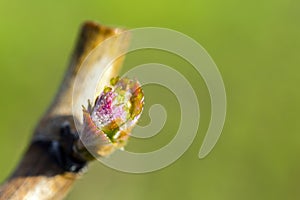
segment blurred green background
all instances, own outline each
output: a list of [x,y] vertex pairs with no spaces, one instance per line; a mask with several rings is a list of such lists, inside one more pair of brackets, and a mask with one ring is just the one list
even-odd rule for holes
[[[0,0],[0,88],[1,92],[0,105],[1,113],[0,124],[0,182],[4,181],[17,163],[26,147],[36,123],[51,101],[59,85],[75,42],[79,27],[86,20],[94,20],[106,25],[119,26],[130,28],[152,26],[170,28],[186,34],[198,41],[210,54],[218,66],[223,77],[227,93],[228,106],[226,122],[221,138],[209,156],[202,160],[198,160],[198,152],[208,125],[210,114],[210,107],[209,95],[203,81],[185,61],[171,54],[152,50],[139,51],[128,55],[125,65],[124,71],[135,65],[150,62],[158,62],[170,65],[186,76],[193,86],[199,99],[201,110],[201,120],[198,135],[189,149],[181,158],[168,167],[158,171],[141,175],[129,174],[116,171],[96,162],[91,165],[88,173],[78,181],[67,199],[131,199],[207,199],[211,200],[236,199],[300,199],[300,193],[300,134],[299,122],[300,100],[299,88],[300,80],[300,0],[270,0],[254,1],[222,0],[188,1],[172,0],[164,1],[98,1],[94,0],[80,1],[16,1]],[[165,127],[157,137],[144,140],[133,139],[128,145],[128,149],[139,152],[153,150],[163,146],[174,136],[179,120],[179,107],[175,97],[167,89],[156,86],[149,86],[145,88],[146,98],[146,108],[140,123],[145,125],[150,121],[147,112],[152,103],[160,103],[165,106],[169,117]]]

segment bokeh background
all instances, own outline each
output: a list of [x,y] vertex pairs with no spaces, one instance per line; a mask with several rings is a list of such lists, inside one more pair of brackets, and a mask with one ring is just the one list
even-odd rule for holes
[[[223,77],[227,93],[228,106],[226,122],[221,138],[209,156],[202,160],[198,160],[198,154],[210,117],[210,101],[206,86],[200,76],[196,74],[190,65],[178,57],[169,53],[150,50],[139,51],[128,55],[123,72],[136,65],[149,62],[159,62],[175,68],[189,79],[195,90],[199,99],[201,111],[201,120],[197,136],[190,148],[181,158],[168,167],[158,171],[141,175],[122,173],[104,166],[97,162],[90,165],[89,171],[82,179],[78,181],[67,199],[105,199],[109,200],[118,199],[207,199],[211,200],[236,199],[300,199],[300,146],[299,107],[300,97],[299,89],[300,79],[300,0],[266,0],[258,1],[220,0],[188,1],[172,0],[160,1],[156,0],[148,1],[98,1],[94,0],[80,1],[39,1],[35,0],[21,1],[0,0],[0,111],[0,182],[4,181],[17,163],[26,147],[36,123],[50,103],[59,85],[75,42],[79,27],[86,20],[94,20],[107,25],[131,28],[150,26],[170,28],[188,35],[200,43],[210,54],[218,66]],[[163,146],[172,139],[178,127],[179,117],[179,105],[174,95],[165,88],[157,86],[146,86],[145,90],[146,96],[146,108],[140,123],[145,125],[150,122],[147,112],[152,103],[159,103],[164,105],[168,113],[168,119],[163,130],[153,138],[144,140],[132,139],[128,146],[129,151],[146,152]]]

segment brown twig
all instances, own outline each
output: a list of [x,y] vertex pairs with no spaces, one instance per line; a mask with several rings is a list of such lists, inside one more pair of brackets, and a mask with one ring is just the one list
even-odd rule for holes
[[[74,117],[72,113],[72,94],[76,75],[80,82],[80,76],[85,76],[77,73],[84,60],[95,47],[109,37],[115,36],[114,43],[105,51],[96,52],[97,60],[91,60],[84,65],[86,71],[92,71],[95,67],[102,68],[106,67],[96,63],[105,58],[106,54],[112,54],[119,53],[114,50],[122,50],[126,48],[128,43],[128,37],[123,35],[122,38],[118,37],[118,33],[123,30],[105,27],[92,22],[86,22],[83,26],[79,36],[78,41],[71,59],[70,64],[60,88],[53,102],[38,124],[36,128],[32,139],[27,150],[18,166],[13,173],[0,188],[0,199],[41,199],[63,199],[70,189],[74,181],[82,174],[80,172],[87,162],[79,155],[74,155],[70,145],[76,138],[77,132],[74,124],[74,120],[79,120]],[[117,74],[122,62],[122,57],[116,62],[114,62],[111,68],[105,74],[101,81],[102,84],[108,82],[111,77]],[[80,88],[79,93],[73,96],[73,101],[80,97]]]

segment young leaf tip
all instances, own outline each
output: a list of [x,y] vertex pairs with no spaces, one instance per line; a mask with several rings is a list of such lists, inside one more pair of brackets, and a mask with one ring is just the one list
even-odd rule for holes
[[127,142],[132,129],[136,124],[142,112],[144,105],[144,94],[140,84],[136,79],[115,77],[110,80],[110,85],[105,87],[101,93],[97,97],[94,104],[88,103],[88,109],[83,108],[83,125],[84,127],[80,138],[87,149],[94,155],[105,156],[117,149],[123,148]]

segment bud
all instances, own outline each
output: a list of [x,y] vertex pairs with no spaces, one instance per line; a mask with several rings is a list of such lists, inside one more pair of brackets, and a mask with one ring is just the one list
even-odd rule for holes
[[142,112],[144,103],[144,95],[139,82],[138,81],[125,78],[116,77],[111,79],[110,83],[111,85],[104,88],[103,92],[97,97],[94,105],[92,106],[89,101],[88,109],[83,108],[83,130],[80,138],[87,149],[94,155],[105,156],[113,152],[115,149],[124,147],[128,139],[132,129],[137,122]]

